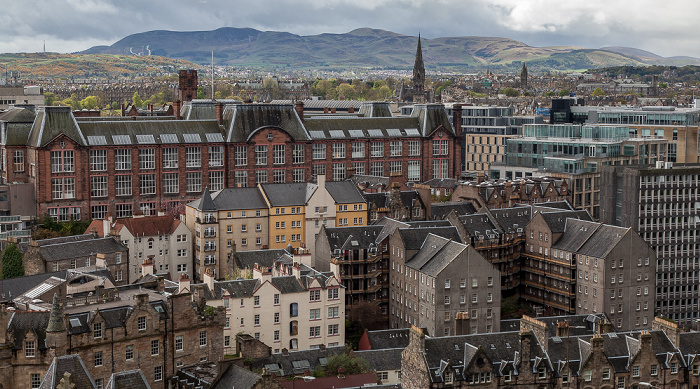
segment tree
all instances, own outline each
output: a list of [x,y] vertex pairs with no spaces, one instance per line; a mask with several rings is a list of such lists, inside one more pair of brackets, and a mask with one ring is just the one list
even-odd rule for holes
[[604,96],[606,95],[605,91],[603,91],[600,87],[596,87],[592,93],[592,96]]
[[52,106],[57,99],[55,93],[49,92],[45,92],[44,95],[45,101],[45,105],[48,106]]
[[132,105],[134,105],[136,107],[142,107],[143,105],[143,101],[138,92],[134,92],[134,94],[132,98]]
[[339,369],[342,369],[342,373],[345,375],[362,374],[370,371],[369,363],[365,360],[356,356],[351,352],[333,355],[327,359],[327,363],[324,372],[326,376],[334,376],[339,374]]
[[508,97],[516,97],[520,96],[520,92],[513,88],[509,88],[502,89],[501,93],[506,95]]
[[567,89],[563,89],[559,91],[559,96],[562,97],[568,96],[570,93],[571,92]]
[[80,101],[75,94],[72,94],[70,98],[63,100],[63,104],[70,106],[72,110],[78,110],[82,109],[82,106]]
[[556,93],[552,91],[549,91],[545,93],[545,96],[550,97],[552,97],[556,95]]
[[197,99],[205,99],[205,93],[204,88],[200,86],[200,87],[197,88]]
[[99,97],[95,96],[88,96],[80,102],[82,106],[82,107],[89,110],[98,109],[101,107],[101,101]]
[[660,84],[659,82],[659,87],[662,88],[667,88],[667,83],[663,82],[661,82]]
[[24,277],[24,271],[22,259],[22,254],[19,250],[15,244],[10,244],[5,250],[2,255],[2,279],[6,279],[20,277]]

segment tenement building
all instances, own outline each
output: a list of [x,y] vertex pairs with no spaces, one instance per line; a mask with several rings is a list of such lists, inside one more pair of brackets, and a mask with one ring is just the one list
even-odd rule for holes
[[189,293],[168,296],[147,290],[121,288],[105,301],[92,300],[89,304],[68,297],[60,299],[54,295],[51,311],[11,311],[4,308],[0,311],[0,375],[5,388],[39,388],[42,380],[54,358],[74,354],[79,355],[97,387],[103,387],[114,372],[140,369],[151,388],[165,387],[164,383],[180,366],[193,364],[202,361],[218,361],[222,354],[224,315],[219,311],[204,313],[203,304],[194,304]]
[[[410,117],[393,117],[386,103],[366,103],[367,108],[351,116],[317,115],[305,117],[302,105],[227,104],[208,102],[189,102],[180,110],[179,101],[174,117],[120,118],[76,118],[68,107],[47,107],[36,112],[32,125],[18,127],[12,134],[4,133],[0,137],[0,148],[4,157],[1,174],[6,182],[31,183],[37,196],[36,213],[50,215],[59,220],[87,218],[104,219],[108,214],[118,218],[131,217],[137,210],[149,215],[199,198],[206,187],[213,191],[235,187],[248,187],[266,183],[304,183],[319,175],[326,175],[329,181],[342,181],[352,173],[378,175],[399,174],[402,181],[421,182],[433,178],[456,177],[460,171],[460,133],[453,130],[443,106],[438,104],[416,105]],[[177,121],[184,112],[188,119]]]
[[656,310],[659,315],[669,318],[683,325],[688,326],[697,319],[700,308],[698,301],[700,292],[698,284],[700,269],[698,258],[700,254],[698,217],[700,196],[700,164],[677,165],[659,163],[655,166],[612,166],[603,168],[602,211],[602,218],[606,223],[631,228],[639,232],[640,236],[655,249],[657,273],[650,273],[650,278],[655,279],[656,293]]

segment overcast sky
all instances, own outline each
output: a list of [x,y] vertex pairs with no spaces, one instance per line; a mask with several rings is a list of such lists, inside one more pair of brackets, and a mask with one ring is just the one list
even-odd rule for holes
[[409,35],[420,33],[427,38],[451,36],[499,36],[518,40],[532,46],[564,45],[597,48],[608,46],[627,46],[647,50],[663,56],[700,56],[700,35],[697,30],[697,16],[700,12],[700,2],[675,0],[587,0],[583,1],[549,0],[262,0],[253,1],[233,0],[26,0],[22,1],[4,0],[0,6],[0,52],[41,52],[45,40],[47,51],[72,52],[84,50],[95,45],[109,45],[130,34],[159,29],[180,31],[211,30],[221,27],[249,27],[261,30],[284,31],[302,35],[312,35],[326,32],[342,33],[363,27],[377,28]]

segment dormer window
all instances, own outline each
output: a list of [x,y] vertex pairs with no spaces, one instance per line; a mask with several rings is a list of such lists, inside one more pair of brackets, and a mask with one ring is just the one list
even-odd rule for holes
[[447,371],[444,373],[445,379],[445,384],[451,384],[454,382],[453,373],[449,371]]
[[24,343],[25,357],[30,358],[31,358],[35,357],[36,345],[35,341],[33,340],[26,340]]

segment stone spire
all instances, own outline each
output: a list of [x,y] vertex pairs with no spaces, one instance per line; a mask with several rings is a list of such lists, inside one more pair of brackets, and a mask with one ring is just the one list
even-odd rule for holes
[[414,93],[424,93],[425,73],[424,63],[423,61],[420,35],[419,33],[416,55],[413,72]]
[[61,332],[66,331],[65,324],[63,320],[63,313],[58,300],[56,292],[53,297],[53,303],[50,315],[49,322],[47,327],[46,332]]
[[526,89],[528,88],[528,72],[525,64],[523,62],[523,66],[521,72],[521,89],[525,90]]

